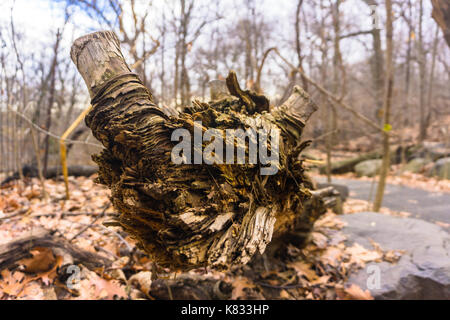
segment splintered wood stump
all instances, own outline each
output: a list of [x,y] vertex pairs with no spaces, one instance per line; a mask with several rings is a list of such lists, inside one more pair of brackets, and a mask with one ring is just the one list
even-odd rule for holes
[[[257,253],[263,253],[271,240],[289,237],[300,232],[307,233],[316,219],[326,210],[321,196],[331,190],[312,191],[312,182],[306,177],[298,155],[310,142],[301,142],[301,134],[307,120],[317,108],[304,91],[297,86],[288,101],[279,107],[270,108],[269,100],[264,96],[240,89],[235,75],[232,71],[225,82],[230,94],[218,95],[221,99],[205,103],[196,101],[182,113],[171,117],[154,103],[151,94],[136,75],[131,72],[122,55],[117,37],[112,31],[91,33],[76,40],[72,46],[71,57],[85,81],[91,97],[92,109],[86,117],[86,124],[105,148],[100,154],[92,157],[99,167],[98,181],[111,189],[111,200],[120,214],[112,224],[120,226],[135,238],[140,246],[161,266],[182,270],[204,266],[222,269],[246,263]],[[278,172],[274,175],[260,175],[261,164],[176,164],[171,161],[171,150],[178,142],[171,141],[172,132],[179,128],[187,129],[194,137],[194,130],[205,132],[207,128],[228,129],[280,129],[280,139]]]

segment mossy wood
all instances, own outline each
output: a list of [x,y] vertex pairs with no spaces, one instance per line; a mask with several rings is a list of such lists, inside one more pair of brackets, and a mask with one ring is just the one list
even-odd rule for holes
[[[111,200],[119,213],[112,225],[120,226],[135,238],[140,246],[161,266],[183,270],[204,266],[222,269],[246,263],[257,253],[263,253],[270,242],[302,231],[308,233],[314,221],[326,210],[321,196],[331,191],[311,191],[312,183],[306,176],[298,155],[310,142],[301,140],[302,131],[308,119],[317,108],[304,91],[297,86],[288,100],[280,107],[269,107],[269,100],[264,96],[240,89],[235,73],[231,72],[227,79],[228,94],[208,103],[195,101],[181,113],[161,109],[153,102],[152,95],[136,75],[131,72],[122,55],[117,37],[112,31],[91,33],[76,40],[72,46],[71,57],[85,81],[91,97],[92,109],[86,117],[86,124],[105,148],[93,158],[99,166],[98,181],[111,189]],[[171,162],[171,151],[176,142],[171,142],[171,133],[178,128],[184,128],[193,133],[195,121],[201,121],[203,131],[209,128],[227,129],[268,128],[279,128],[281,132],[279,167],[277,174],[270,176],[260,176],[260,165],[192,164],[177,165]]]

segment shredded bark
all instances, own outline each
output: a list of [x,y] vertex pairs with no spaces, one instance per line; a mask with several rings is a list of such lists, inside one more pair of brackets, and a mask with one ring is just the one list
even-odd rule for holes
[[[300,140],[306,121],[317,108],[306,93],[297,86],[290,99],[280,107],[274,108],[269,113],[269,100],[264,96],[241,90],[233,71],[226,80],[231,95],[220,100],[207,103],[196,101],[177,116],[169,116],[154,104],[151,94],[136,75],[123,68],[122,72],[117,72],[117,62],[111,70],[107,65],[111,58],[106,58],[100,68],[105,74],[101,77],[85,65],[80,68],[78,55],[82,55],[85,47],[101,38],[103,33],[95,33],[95,37],[88,35],[88,39],[77,40],[72,51],[72,57],[90,88],[92,109],[86,118],[86,124],[105,148],[100,154],[92,157],[99,167],[98,181],[111,189],[111,200],[119,213],[117,219],[108,224],[121,226],[137,240],[140,246],[160,265],[174,269],[188,269],[207,265],[220,269],[226,269],[233,265],[247,263],[256,252],[263,253],[273,236],[279,236],[298,228],[308,230],[325,209],[322,199],[311,197],[312,183],[306,176],[298,155],[310,142]],[[281,130],[278,173],[271,176],[260,176],[260,165],[246,164],[238,165],[216,164],[175,164],[171,162],[171,152],[176,143],[171,141],[172,131],[179,128],[187,129],[193,135],[199,120],[203,133],[207,128],[228,129],[266,129],[277,128]],[[118,43],[113,33],[109,32],[104,39],[107,46],[111,38]],[[83,48],[75,47],[82,42]],[[110,56],[119,57],[120,52]],[[84,69],[92,75],[83,74]]]

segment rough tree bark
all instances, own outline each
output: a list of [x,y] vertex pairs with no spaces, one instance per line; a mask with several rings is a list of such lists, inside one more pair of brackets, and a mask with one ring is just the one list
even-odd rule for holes
[[[269,102],[266,97],[241,89],[233,71],[226,80],[230,94],[223,99],[204,103],[196,101],[178,116],[168,116],[154,104],[151,93],[130,70],[123,58],[117,38],[113,32],[106,31],[93,33],[77,39],[72,46],[71,56],[87,86],[91,97],[92,109],[86,118],[86,123],[96,137],[105,147],[101,153],[92,157],[99,166],[98,181],[111,188],[111,199],[119,214],[111,224],[120,226],[133,236],[139,245],[161,266],[182,270],[209,265],[214,268],[226,269],[233,265],[246,264],[256,252],[263,253],[271,240],[280,239],[299,231],[308,232],[314,222],[325,210],[325,196],[333,192],[328,189],[312,191],[312,183],[306,176],[298,155],[310,142],[301,142],[301,135],[306,122],[317,107],[300,87],[295,87],[291,96],[284,104],[269,111]],[[278,172],[271,176],[260,176],[260,165],[196,164],[174,164],[171,160],[171,151],[176,143],[171,141],[171,133],[178,128],[185,128],[191,132],[213,128],[245,129],[279,128],[281,132]],[[226,141],[236,147],[236,141]]]
[[444,37],[449,47],[450,47],[450,3],[446,0],[432,0],[433,10],[432,15],[442,30],[444,35]]

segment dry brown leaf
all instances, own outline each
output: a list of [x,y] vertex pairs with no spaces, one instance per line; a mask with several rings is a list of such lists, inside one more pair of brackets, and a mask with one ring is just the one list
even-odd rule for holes
[[18,299],[35,300],[41,300],[45,298],[44,292],[42,289],[40,284],[36,281],[31,281],[29,282],[28,282],[17,296]]
[[[7,199],[6,205],[6,209],[10,211],[13,211],[21,208],[20,201],[21,200],[17,199],[16,198],[13,194],[13,196],[9,197],[9,199]],[[14,196],[14,198],[12,197]]]
[[6,206],[6,201],[2,198],[4,197],[0,197],[0,212],[4,210]]
[[311,236],[313,242],[318,248],[323,249],[327,247],[328,238],[324,235],[321,233],[317,232],[313,232],[312,231]]
[[63,258],[60,256],[56,256],[55,262],[52,268],[49,270],[45,272],[41,273],[36,276],[36,278],[40,278],[43,282],[47,286],[52,283],[57,275],[57,268],[61,266],[63,262]]
[[247,289],[255,288],[255,285],[246,278],[242,277],[237,277],[239,278],[234,279],[232,284],[233,286],[231,299],[234,300],[242,299],[246,299],[247,295],[245,291]]
[[83,278],[78,284],[76,289],[79,295],[77,298],[79,300],[94,300],[103,299],[110,300],[123,298],[127,300],[128,296],[124,288],[118,281],[114,280],[106,280],[97,275],[95,272],[91,271],[84,267],[82,267],[81,275]]
[[400,250],[394,250],[384,251],[379,244],[372,240],[372,239],[368,239],[376,251],[381,255],[383,260],[390,263],[396,263],[401,257],[405,252],[406,251]]
[[91,283],[97,288],[95,294],[98,298],[110,300],[117,299],[125,299],[128,297],[123,287],[115,280],[111,280],[109,281],[99,277]]
[[282,299],[292,299],[292,298],[287,291],[283,289],[283,290],[280,291],[280,293],[279,298]]
[[145,295],[149,297],[149,293],[151,288],[152,280],[152,273],[148,271],[144,271],[136,274],[131,277],[130,278],[128,282],[131,285],[137,288],[142,291]]
[[33,256],[30,258],[26,258],[19,261],[19,264],[22,264],[24,267],[24,271],[28,273],[39,273],[47,271],[53,266],[56,261],[52,251],[50,248],[34,247],[30,252]]
[[336,214],[333,213],[329,211],[318,220],[316,221],[314,225],[315,229],[327,228],[330,229],[342,229],[347,223],[339,219]]
[[322,261],[326,264],[336,267],[339,263],[341,259],[343,252],[342,250],[337,247],[327,247],[323,252],[320,257],[321,261]]
[[39,198],[41,195],[41,191],[37,189],[32,189],[34,188],[27,190],[22,194],[29,200],[36,198]]
[[402,255],[403,255],[405,251],[397,250],[391,250],[386,252],[385,252],[383,256],[383,260],[390,263],[397,263],[400,259]]
[[343,299],[346,300],[374,300],[369,290],[367,290],[363,291],[360,287],[354,284],[353,284],[349,287],[344,289],[344,295]]
[[349,247],[345,249],[345,253],[350,255],[350,261],[359,265],[363,265],[368,262],[372,261],[376,261],[378,262],[382,260],[383,254],[375,250],[369,250],[365,248],[357,243],[354,243],[352,247]]
[[311,285],[321,285],[325,284],[330,280],[331,276],[329,275],[326,275],[322,276],[313,281],[311,281]]
[[35,276],[28,276],[20,271],[10,272],[7,268],[1,272],[2,280],[0,280],[0,294],[2,292],[7,294],[11,296],[21,297],[38,298],[32,292],[41,292],[39,284],[35,280],[41,279],[46,286],[50,285],[53,281],[57,274],[56,271],[57,267],[62,264],[62,257],[57,256],[54,263],[52,268],[42,273],[40,273]]
[[0,281],[0,290],[5,294],[12,296],[17,296],[23,289],[27,282],[25,279],[27,277],[21,272],[16,271],[12,272],[7,269],[1,271],[2,278]]
[[311,269],[311,265],[303,261],[298,261],[290,263],[289,262],[288,266],[294,269],[299,277],[305,277],[308,281],[312,282],[317,280],[318,278],[316,272]]

